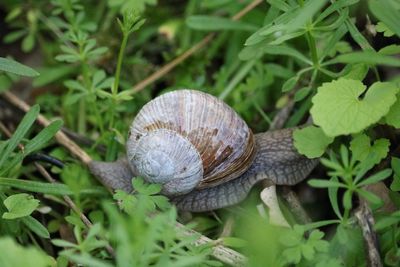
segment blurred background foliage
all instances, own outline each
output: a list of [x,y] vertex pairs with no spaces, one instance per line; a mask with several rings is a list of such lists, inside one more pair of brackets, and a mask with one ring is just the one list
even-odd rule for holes
[[[321,85],[341,77],[361,81],[368,86],[377,81],[387,81],[399,87],[398,59],[399,47],[399,1],[390,0],[378,5],[376,1],[271,0],[263,1],[238,21],[229,20],[253,1],[245,0],[173,0],[169,1],[145,0],[46,0],[36,1],[2,0],[0,4],[0,56],[12,58],[35,69],[40,75],[31,80],[9,73],[0,74],[0,92],[11,90],[30,103],[40,104],[42,114],[49,118],[62,118],[65,128],[90,145],[85,148],[94,159],[114,160],[122,153],[128,128],[137,111],[147,102],[163,92],[184,88],[197,89],[219,97],[235,109],[255,132],[267,131],[278,111],[294,103],[284,127],[300,125],[308,120],[313,97]],[[198,247],[193,245],[193,238],[185,236],[173,226],[178,216],[176,210],[168,206],[165,199],[153,197],[159,189],[136,183],[137,197],[119,192],[113,198],[121,204],[124,214],[117,210],[112,199],[87,171],[63,149],[51,143],[42,151],[67,163],[64,168],[53,166],[50,171],[68,186],[50,188],[40,182],[39,173],[30,165],[14,164],[27,155],[16,151],[18,142],[28,146],[34,132],[31,127],[38,112],[36,107],[22,123],[24,130],[17,139],[1,135],[0,151],[9,151],[1,160],[9,165],[0,165],[0,173],[5,179],[24,178],[35,183],[21,184],[8,180],[1,180],[0,195],[0,212],[9,215],[0,220],[0,234],[12,236],[22,245],[32,245],[37,248],[23,248],[9,238],[0,238],[0,248],[7,249],[13,257],[0,257],[0,266],[68,266],[68,261],[85,266],[221,266],[210,257],[212,244]],[[366,194],[353,178],[362,174],[356,163],[364,159],[354,157],[349,161],[347,145],[355,155],[358,148],[356,142],[350,148],[350,136],[341,136],[332,144],[329,156],[314,173],[314,177],[343,178],[349,188],[342,192],[330,184],[314,182],[314,187],[327,187],[329,191],[314,188],[303,182],[295,189],[315,224],[288,228],[270,225],[255,207],[259,201],[257,191],[253,193],[244,204],[209,214],[192,215],[180,214],[179,220],[209,236],[248,255],[252,266],[366,266],[366,255],[360,229],[350,215],[357,201],[352,201],[352,194]],[[395,212],[384,216],[378,227],[382,246],[381,253],[387,266],[398,266],[400,258],[399,214]],[[215,39],[154,83],[137,92],[133,87],[195,45],[210,32],[216,32]],[[398,156],[398,131],[381,126],[374,128],[364,127],[368,144],[379,137],[389,138],[393,148],[389,151],[389,142],[381,149],[371,168],[389,155]],[[396,180],[400,176],[399,163],[395,157],[390,166],[396,174],[389,193],[397,208],[400,202]],[[66,205],[61,195],[69,195],[79,210],[87,215],[95,226],[89,227],[82,222],[79,213]],[[282,208],[291,224],[300,223],[288,208]],[[387,164],[373,171],[381,176],[365,178],[386,179],[390,173],[379,173]],[[62,124],[46,130],[48,139]],[[163,210],[151,219],[147,216],[157,208]],[[236,221],[235,229],[227,230],[230,220]],[[115,258],[107,247],[110,243],[115,250]],[[333,138],[321,146],[322,154]],[[338,173],[327,174],[329,167]],[[23,204],[24,210],[12,208]],[[17,257],[26,252],[26,258]],[[226,230],[228,236],[219,235]]]

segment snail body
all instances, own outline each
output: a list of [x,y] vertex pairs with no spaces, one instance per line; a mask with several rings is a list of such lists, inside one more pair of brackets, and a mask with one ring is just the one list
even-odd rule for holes
[[277,184],[294,184],[304,179],[316,164],[316,160],[311,160],[297,153],[293,145],[291,129],[262,133],[254,135],[237,113],[222,101],[208,94],[192,90],[179,90],[164,94],[152,100],[141,109],[131,125],[126,146],[127,158],[111,163],[93,161],[89,165],[91,172],[107,185],[116,189],[131,190],[130,179],[135,176],[142,176],[147,182],[162,184],[161,193],[171,198],[180,209],[194,211],[206,211],[235,204],[245,198],[255,183],[266,178]]

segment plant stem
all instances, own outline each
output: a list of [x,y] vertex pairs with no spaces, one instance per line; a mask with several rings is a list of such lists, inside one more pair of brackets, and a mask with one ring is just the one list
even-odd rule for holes
[[126,47],[129,35],[130,34],[124,31],[123,32],[123,37],[119,52],[116,70],[115,77],[112,89],[112,103],[110,111],[110,118],[109,129],[112,129],[114,126],[115,108],[118,103],[117,104],[116,98],[118,94],[118,90],[121,71],[122,65],[123,57]]
[[128,38],[129,35],[127,33],[123,32],[123,38],[120,49],[118,57],[117,66],[115,77],[114,84],[113,83],[112,93],[114,97],[118,94],[118,90],[120,75],[122,64],[124,52],[127,44]]
[[[316,47],[316,43],[314,38],[312,34],[311,27],[310,27],[312,24],[311,18],[310,21],[306,24],[307,30],[305,35],[310,49],[313,63],[314,66],[317,70],[319,67],[318,56]],[[302,0],[298,0],[299,5],[302,7],[304,6],[304,1]]]
[[[319,64],[317,51],[316,44],[315,40],[310,29],[306,33],[306,37],[311,53],[313,64],[316,69],[319,69]],[[307,26],[308,30],[309,28],[310,22]]]

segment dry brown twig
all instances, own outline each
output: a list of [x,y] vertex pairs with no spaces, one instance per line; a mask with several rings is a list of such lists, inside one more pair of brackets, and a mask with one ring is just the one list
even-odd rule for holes
[[375,224],[371,209],[370,209],[366,200],[360,198],[360,205],[355,213],[355,217],[356,217],[362,231],[365,245],[367,252],[367,266],[372,267],[382,267],[383,265],[380,256],[378,246],[378,239],[376,234],[373,228],[374,224]]

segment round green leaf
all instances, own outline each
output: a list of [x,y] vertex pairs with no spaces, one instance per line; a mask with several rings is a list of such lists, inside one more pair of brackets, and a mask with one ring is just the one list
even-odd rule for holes
[[348,79],[339,79],[329,83],[325,83],[319,88],[317,94],[312,98],[313,106],[310,111],[316,125],[320,126],[327,135],[332,137],[354,133],[357,133],[374,123],[388,113],[390,108],[396,100],[395,96],[398,91],[397,87],[391,83],[387,82],[376,82],[367,91],[364,98],[360,99],[360,97],[367,88],[361,81]]
[[323,131],[319,128],[314,126],[310,126],[302,129],[295,130],[293,136],[294,140],[294,144],[298,151],[309,158],[313,158],[320,157],[324,153],[326,148],[334,139],[325,135]]
[[33,199],[35,198],[31,195],[24,193],[20,193],[22,194],[17,194],[9,196],[8,198],[4,200],[4,204],[6,208],[7,208],[9,212],[5,212],[2,217],[5,219],[12,219],[24,217],[29,215],[37,208],[39,204],[39,200]]

